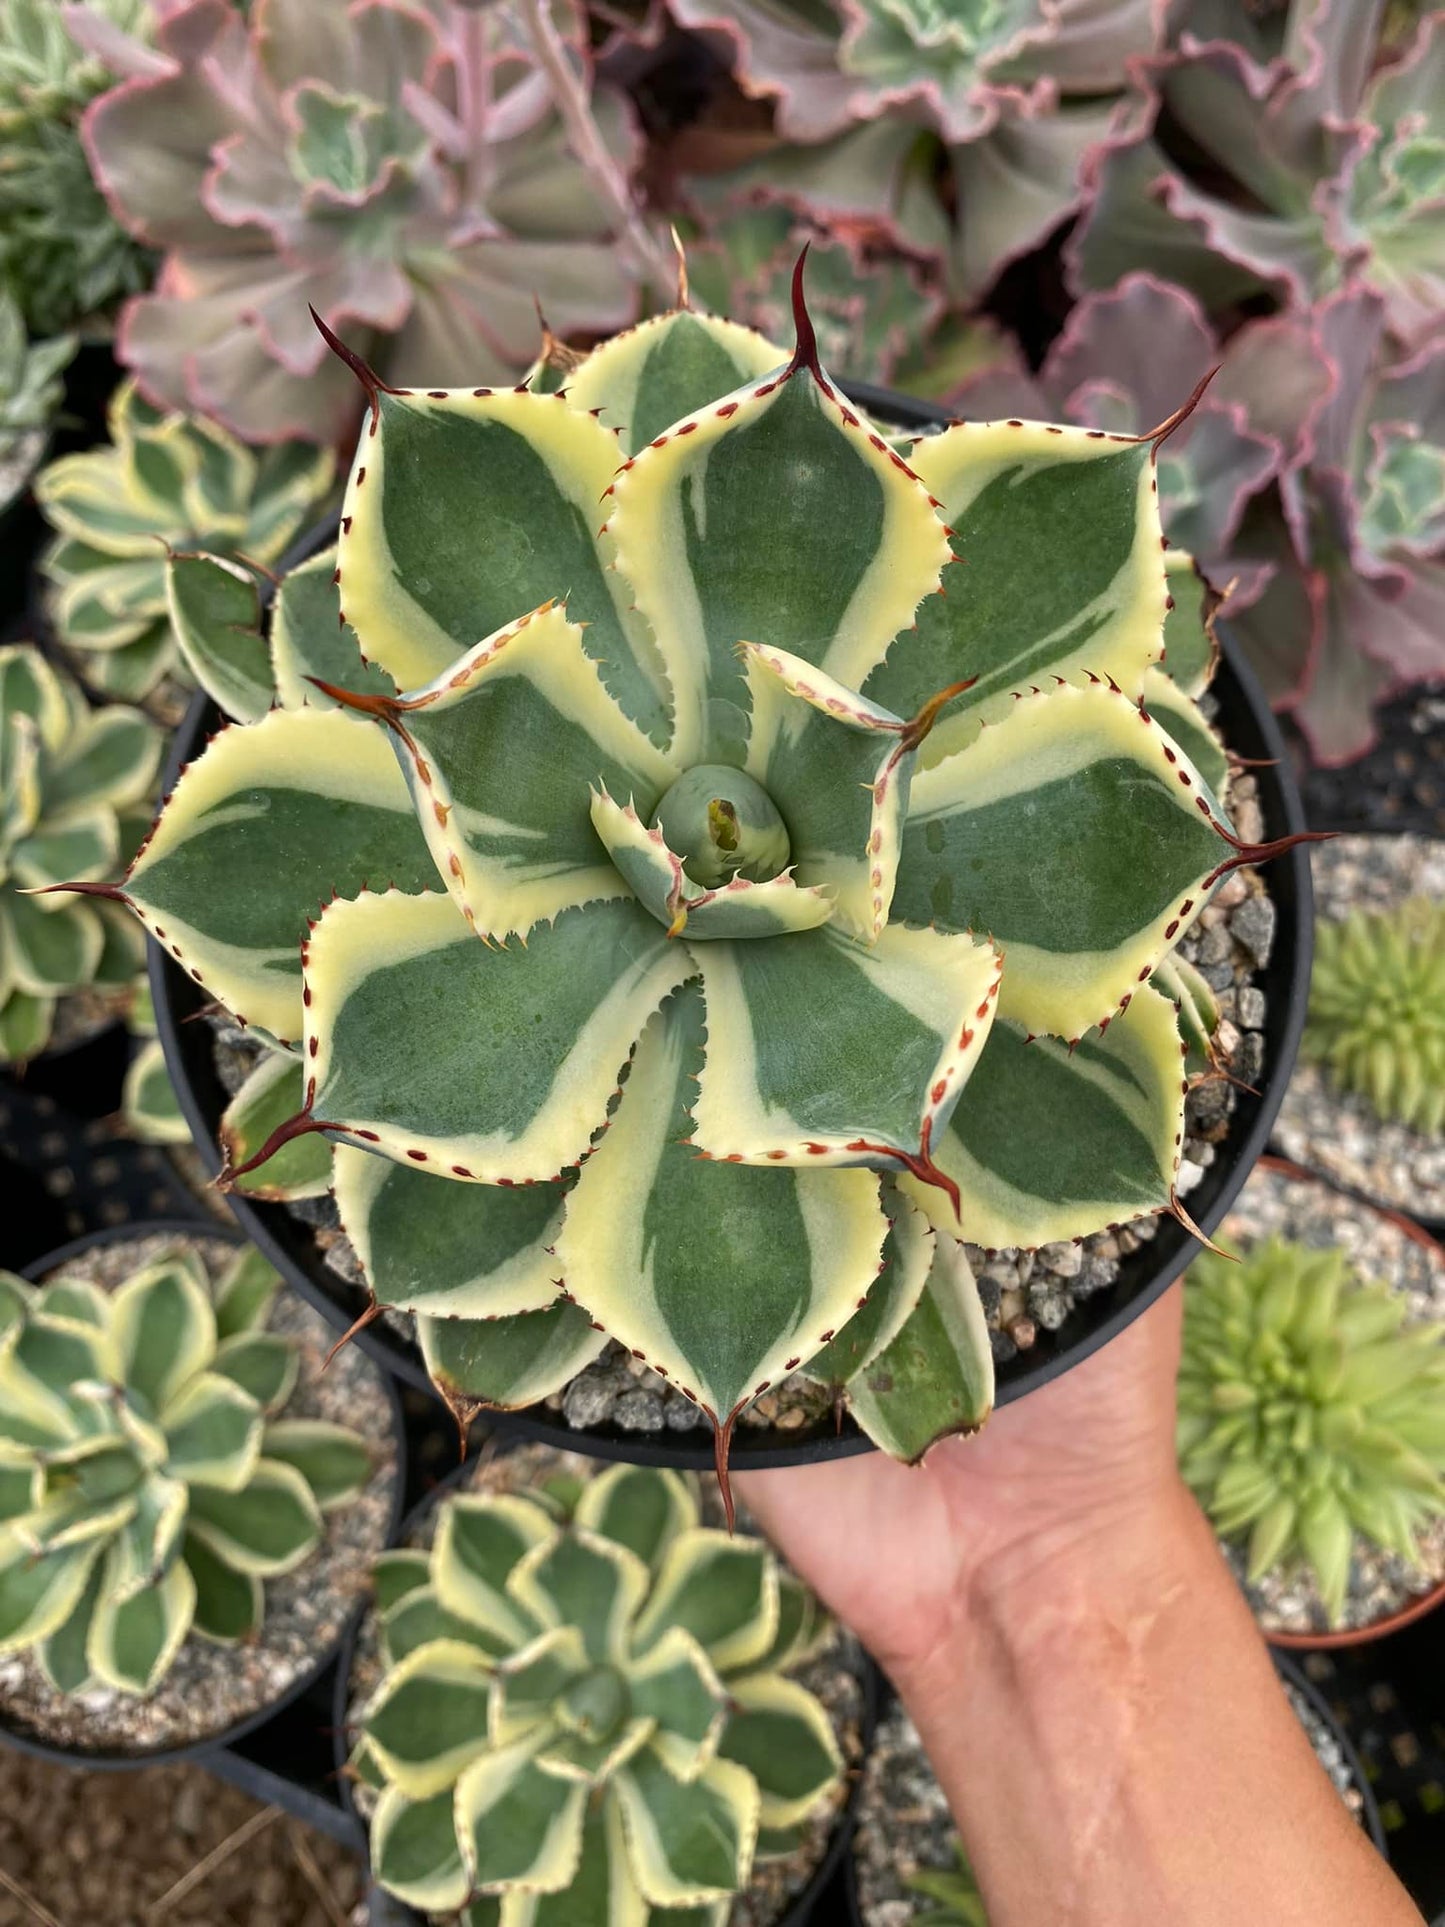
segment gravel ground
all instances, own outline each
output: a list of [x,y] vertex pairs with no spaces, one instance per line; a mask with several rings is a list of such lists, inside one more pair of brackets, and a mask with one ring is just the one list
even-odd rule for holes
[[[1077,1241],[1046,1245],[1036,1252],[968,1250],[982,1295],[996,1361],[1002,1364],[1035,1345],[1040,1331],[1058,1331],[1079,1304],[1118,1281],[1121,1261],[1156,1236],[1158,1219],[1148,1216]],[[1221,1024],[1216,1040],[1224,1066],[1243,1083],[1256,1085],[1264,1067],[1266,999],[1254,979],[1270,958],[1278,917],[1263,874],[1247,867],[1226,877],[1192,931],[1178,945],[1180,954],[1197,965],[1220,1001]],[[578,1432],[610,1425],[632,1433],[695,1432],[708,1426],[701,1410],[619,1344],[614,1343],[544,1404]],[[1189,1097],[1177,1189],[1183,1199],[1196,1188],[1228,1137],[1237,1094],[1228,1082],[1217,1080],[1198,1085]],[[832,1426],[834,1406],[829,1392],[794,1374],[740,1414],[739,1425],[810,1436]],[[363,1310],[364,1279],[354,1249],[339,1226],[333,1199],[326,1197],[288,1205],[290,1212],[313,1228],[325,1265],[358,1293],[356,1310]],[[229,1092],[239,1088],[262,1048],[248,1033],[224,1017],[212,1019],[218,1077]],[[1229,784],[1229,808],[1240,838],[1257,841],[1264,834],[1254,777],[1241,773]],[[410,1316],[387,1309],[381,1320],[400,1334],[411,1336]]]
[[[60,1927],[344,1927],[361,1893],[361,1868],[346,1848],[270,1809],[265,1809],[195,1765],[154,1767],[123,1773],[78,1772],[6,1751],[0,1759],[0,1927],[40,1927],[48,1920]],[[214,1855],[209,1871],[182,1892],[177,1887]]]
[[[1317,1249],[1338,1244],[1365,1279],[1381,1282],[1406,1295],[1412,1322],[1445,1321],[1445,1252],[1431,1242],[1411,1237],[1400,1223],[1320,1182],[1263,1165],[1258,1167],[1216,1236],[1226,1248],[1243,1247],[1275,1234]],[[1422,1536],[1420,1562],[1411,1565],[1360,1540],[1352,1563],[1343,1626],[1366,1626],[1404,1607],[1445,1578],[1445,1521],[1443,1517]],[[1273,1570],[1256,1586],[1245,1587],[1260,1624],[1269,1632],[1322,1632],[1329,1624],[1311,1572],[1302,1565]],[[1243,1551],[1226,1545],[1225,1555],[1243,1585]]]
[[[1445,1219],[1445,1137],[1427,1135],[1378,1116],[1365,1097],[1335,1088],[1324,1068],[1301,1060],[1293,1076],[1273,1136],[1288,1156],[1383,1204],[1429,1219]],[[1311,857],[1318,919],[1341,922],[1351,910],[1390,911],[1414,896],[1445,903],[1445,843],[1417,836],[1360,835],[1312,846]]]
[[[827,1850],[837,1812],[848,1798],[849,1777],[844,1777],[834,1801],[811,1819],[803,1846],[790,1858],[759,1862],[749,1888],[734,1900],[727,1927],[772,1927],[812,1875]],[[831,1715],[850,1776],[857,1773],[862,1757],[862,1651],[850,1635],[835,1626],[833,1641],[814,1659],[791,1675],[818,1697]],[[558,1472],[581,1477],[596,1475],[597,1460],[539,1444],[523,1444],[509,1451],[483,1451],[455,1490],[477,1493],[519,1492]],[[367,1615],[359,1634],[352,1663],[348,1729],[358,1726],[362,1709],[383,1676],[374,1617]],[[721,1527],[724,1523],[721,1501],[711,1481],[704,1480],[699,1492],[704,1524]],[[429,1509],[403,1544],[429,1547],[435,1527],[436,1509]],[[754,1530],[744,1507],[738,1506],[738,1531]],[[365,1788],[354,1788],[358,1806],[365,1808],[372,1798]]]
[[[920,1868],[951,1868],[954,1864],[955,1823],[911,1719],[896,1700],[880,1723],[864,1772],[853,1851],[863,1927],[906,1927],[931,1904],[908,1892],[907,1879]],[[1307,1701],[1286,1684],[1285,1691],[1326,1771],[1357,1820],[1363,1815],[1363,1799],[1351,1778],[1335,1732],[1317,1716]]]
[[[350,1424],[369,1440],[377,1457],[376,1474],[358,1500],[326,1515],[326,1534],[320,1546],[297,1571],[266,1583],[265,1618],[257,1640],[233,1649],[190,1635],[155,1692],[143,1699],[97,1685],[69,1699],[54,1692],[28,1654],[0,1660],[0,1711],[4,1718],[46,1742],[75,1750],[137,1755],[210,1737],[271,1703],[312,1667],[335,1639],[368,1583],[371,1560],[387,1539],[398,1476],[394,1444],[386,1434],[380,1372],[362,1353],[348,1347],[323,1374],[322,1364],[335,1336],[317,1314],[283,1288],[273,1306],[268,1328],[298,1341],[302,1369],[285,1414]],[[176,1245],[169,1235],[99,1246],[63,1267],[108,1289]],[[234,1255],[236,1246],[216,1238],[196,1242],[214,1279]]]

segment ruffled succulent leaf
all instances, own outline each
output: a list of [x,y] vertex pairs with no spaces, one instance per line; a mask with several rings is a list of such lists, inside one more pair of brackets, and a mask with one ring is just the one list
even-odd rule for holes
[[1157,1211],[1170,1203],[1182,1144],[1184,1095],[1183,1050],[1171,1003],[1147,985],[1140,985],[1105,1030],[1084,1035],[1073,1048],[1056,1037],[1039,1035],[1030,1040],[1019,1024],[999,1019],[970,1081],[969,1096],[933,1149],[938,1168],[957,1186],[957,1205],[946,1190],[905,1175],[897,1183],[940,1233],[990,1249],[1027,1248],[1079,1237],[1098,1226]]
[[562,1219],[565,1195],[561,1186],[543,1184],[507,1186],[457,1184],[343,1143],[334,1149],[335,1192],[341,1220],[378,1302],[445,1320],[488,1320],[547,1310],[558,1298],[558,1267],[552,1253]]
[[410,1654],[388,1673],[365,1710],[367,1746],[389,1782],[413,1800],[426,1800],[454,1784],[460,1772],[488,1746],[487,1711],[490,1699],[491,1663],[475,1646],[460,1642],[437,1641]]
[[[1154,444],[1148,439],[1020,421],[958,423],[916,444],[910,457],[951,531],[951,555],[942,579],[943,594],[919,608],[916,632],[900,635],[863,692],[898,715],[912,716],[964,666],[973,680],[937,722],[919,754],[925,769],[976,737],[978,724],[1009,715],[1014,697],[1059,676],[1113,678],[1129,695],[1137,695],[1144,668],[1159,657],[1166,592],[1160,557],[1162,539],[1154,490]],[[1049,554],[1046,570],[1021,565],[1021,555]]]
[[193,1494],[189,1521],[192,1534],[236,1570],[263,1578],[291,1572],[308,1556],[320,1539],[324,1526],[318,1504],[304,1477],[291,1466],[260,1459],[246,1488],[236,1493],[197,1488]]
[[[437,1172],[487,1183],[554,1177],[586,1152],[592,1134],[603,1124],[621,1065],[651,1012],[694,968],[689,957],[640,906],[626,899],[592,903],[536,927],[512,947],[484,946],[447,896],[413,897],[391,892],[330,905],[310,938],[307,963],[306,1055],[312,1120]],[[448,1011],[447,1027],[438,1032],[437,1009]]]
[[[729,1693],[698,1637],[683,1624],[672,1624],[648,1644],[642,1641],[628,1671],[630,1699],[635,1711],[655,1721],[651,1745],[673,1776],[683,1780],[695,1778],[715,1755],[728,1719]],[[746,1571],[727,1573],[720,1574],[724,1584],[751,1578]],[[694,1614],[695,1622],[706,1626],[706,1622]]]
[[[602,683],[627,717],[656,740],[663,733],[663,687],[650,642],[609,567],[615,552],[597,533],[601,501],[618,465],[616,436],[560,397],[523,392],[455,390],[434,395],[381,393],[370,431],[362,436],[346,493],[338,555],[341,604],[368,660],[386,670],[402,689],[421,689],[438,679],[482,636],[493,637],[563,593],[569,621],[584,628],[583,649],[599,667]],[[420,469],[430,477],[428,492],[445,513],[420,512],[411,488],[390,480],[393,470],[404,478]]]
[[574,1529],[527,1555],[511,1577],[510,1589],[544,1626],[568,1628],[582,1641],[582,1666],[611,1664],[627,1657],[627,1632],[648,1591],[651,1575],[640,1556],[602,1536]]
[[191,1134],[170,1078],[161,1044],[153,1037],[139,1046],[127,1070],[122,1093],[122,1112],[127,1132],[144,1143],[170,1145],[190,1143]]
[[39,1643],[34,1650],[36,1660],[46,1680],[57,1693],[73,1696],[90,1683],[92,1672],[87,1650],[90,1630],[105,1574],[103,1561],[97,1558],[93,1563],[83,1592],[65,1622]]
[[530,1641],[540,1629],[533,1615],[505,1590],[510,1575],[526,1555],[552,1539],[555,1524],[543,1508],[527,1497],[506,1495],[498,1499],[464,1498],[446,1506],[440,1517],[432,1555],[433,1582],[444,1607],[508,1641],[511,1650]]
[[263,1423],[259,1402],[235,1380],[219,1372],[206,1371],[192,1376],[180,1393],[164,1402],[162,1421],[166,1436],[168,1473],[191,1486],[203,1485],[234,1494],[249,1484],[261,1452]]
[[122,1691],[143,1695],[151,1691],[169,1668],[194,1619],[197,1586],[185,1561],[173,1561],[159,1580],[122,1601],[113,1591],[103,1590],[88,1631],[86,1654],[89,1669],[99,1682]]
[[284,707],[332,707],[336,701],[317,686],[327,682],[360,694],[395,696],[397,686],[382,668],[363,659],[355,633],[342,619],[340,593],[336,576],[337,548],[330,546],[286,573],[275,590],[269,635],[272,672],[277,698]]
[[678,1781],[656,1755],[644,1750],[616,1776],[616,1794],[622,1809],[632,1869],[642,1894],[653,1907],[690,1907],[728,1897],[746,1883],[755,1843],[761,1803],[757,1782],[741,1765],[714,1758],[693,1781]]
[[239,1251],[217,1280],[213,1295],[217,1338],[222,1341],[263,1328],[281,1282],[279,1273],[254,1246],[247,1245]]
[[738,388],[786,364],[789,353],[754,330],[716,316],[679,309],[652,318],[600,345],[568,378],[563,389],[570,406],[582,412],[596,412],[603,424],[617,433],[622,454],[632,456],[678,422]]
[[233,720],[255,723],[271,708],[275,694],[269,649],[261,633],[260,595],[254,572],[240,564],[207,554],[172,554],[166,560],[167,609],[176,643],[191,676]]
[[1226,852],[1213,799],[1198,773],[1139,706],[1101,684],[1083,689],[1066,686],[1019,701],[1002,722],[986,726],[976,742],[915,779],[895,894],[896,916],[953,930],[985,930],[1006,957],[999,1011],[1031,1029],[1074,1038],[1111,1016],[1201,909]]
[[686,1478],[670,1471],[621,1463],[586,1481],[573,1513],[574,1522],[630,1550],[654,1568],[677,1535],[698,1525],[699,1511],[696,1490]]
[[272,1423],[265,1428],[264,1449],[267,1460],[291,1466],[302,1476],[321,1510],[327,1512],[350,1501],[363,1489],[373,1470],[373,1458],[362,1437],[342,1425],[315,1419],[293,1418]]
[[261,1581],[254,1573],[238,1571],[200,1539],[188,1534],[184,1542],[183,1557],[195,1587],[194,1626],[209,1639],[224,1644],[238,1644],[254,1637],[260,1631],[264,1616],[264,1589]]
[[188,1253],[160,1261],[127,1279],[113,1294],[110,1333],[122,1382],[145,1400],[150,1409],[164,1419],[172,1399],[209,1365],[216,1347],[215,1316],[203,1269]]
[[485,1889],[510,1886],[555,1893],[567,1887],[580,1859],[582,1823],[587,1797],[586,1787],[543,1771],[536,1761],[538,1738],[531,1734],[509,1746],[492,1748],[464,1770],[456,1786],[456,1820],[463,1858],[473,1886]]
[[607,530],[661,652],[673,708],[671,754],[679,766],[740,760],[748,735],[747,678],[736,653],[741,642],[770,643],[856,689],[937,582],[948,548],[926,491],[896,454],[838,397],[808,339],[784,370],[677,423],[625,463],[613,487]]
[[654,1587],[632,1630],[632,1651],[645,1659],[664,1637],[677,1628],[696,1640],[717,1672],[725,1677],[759,1663],[773,1644],[779,1617],[777,1571],[764,1546],[756,1540],[737,1539],[713,1528],[697,1527],[679,1534],[668,1546],[657,1571]]
[[883,1450],[907,1463],[917,1463],[941,1438],[978,1430],[991,1414],[994,1396],[994,1365],[990,1336],[974,1278],[961,1244],[947,1230],[939,1230],[923,1290],[899,1330],[845,1383],[848,1406],[860,1428]]
[[[265,1051],[226,1105],[218,1124],[218,1136],[226,1165],[233,1170],[260,1152],[275,1131],[304,1106],[305,1068],[299,1056],[284,1051]],[[324,1140],[307,1135],[283,1144],[263,1163],[232,1179],[233,1190],[266,1201],[288,1201],[325,1195],[332,1185],[332,1152]]]
[[[235,1014],[281,1040],[299,1040],[302,1029],[301,945],[312,920],[336,890],[356,890],[370,881],[415,890],[441,887],[436,869],[415,819],[403,779],[381,733],[347,715],[304,711],[275,711],[254,727],[224,729],[181,777],[145,847],[122,881],[121,892],[154,937]],[[227,879],[224,893],[213,887],[218,873]]]
[[[382,1612],[381,1641],[388,1665],[392,1667],[418,1649],[437,1640],[453,1640],[472,1644],[491,1658],[503,1656],[508,1649],[506,1640],[445,1609],[435,1589],[425,1582],[427,1564],[422,1560],[423,1583]],[[383,1604],[378,1590],[378,1608]]]
[[773,1673],[730,1682],[731,1715],[720,1744],[720,1757],[743,1766],[755,1780],[761,1793],[760,1822],[772,1828],[796,1825],[817,1808],[820,1799],[837,1780],[844,1763],[829,1717],[814,1696],[802,1687]]
[[450,1786],[425,1799],[411,1799],[395,1783],[384,1787],[370,1823],[370,1856],[374,1876],[390,1892],[407,1903],[433,1911],[450,1910],[464,1903],[472,1883],[463,1862],[456,1835],[453,1792]]
[[773,1169],[765,1173],[734,1163],[702,1159],[684,1142],[703,1035],[703,999],[687,989],[651,1020],[637,1047],[621,1099],[602,1142],[582,1167],[557,1246],[559,1270],[570,1292],[605,1328],[725,1424],[738,1407],[829,1339],[868,1290],[877,1272],[886,1225],[878,1206],[878,1179],[869,1171]]

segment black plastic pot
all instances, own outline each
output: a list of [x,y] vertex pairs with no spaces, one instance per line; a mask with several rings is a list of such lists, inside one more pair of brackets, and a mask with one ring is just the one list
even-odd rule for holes
[[[38,1738],[10,1722],[0,1705],[0,1744],[56,1764],[93,1770],[125,1770],[192,1759],[210,1765],[215,1754],[242,1745],[281,1713],[301,1702],[334,1667],[349,1629],[344,1625],[299,1677],[274,1700],[212,1735],[186,1743],[132,1754],[115,1749],[70,1749]],[[180,1219],[158,1219],[124,1223],[61,1246],[25,1268],[22,1275],[34,1282],[93,1247],[163,1234],[178,1239],[218,1239],[240,1247],[246,1242],[239,1233],[222,1224]],[[397,1464],[396,1492],[384,1544],[394,1544],[400,1526],[406,1485],[407,1439],[397,1390],[385,1373],[380,1375],[386,1425],[394,1446]],[[233,1771],[225,1777],[240,1778]]]
[[[1189,1200],[1190,1213],[1207,1232],[1220,1222],[1265,1146],[1295,1060],[1306,1007],[1312,949],[1313,906],[1307,851],[1299,846],[1270,864],[1267,873],[1278,924],[1271,960],[1258,979],[1267,996],[1266,1065],[1259,1096],[1240,1092],[1229,1137]],[[1050,1381],[1107,1343],[1162,1294],[1197,1252],[1195,1242],[1173,1218],[1163,1217],[1154,1240],[1122,1260],[1118,1283],[1079,1305],[1059,1334],[1041,1331],[1032,1349],[999,1367],[998,1401],[1007,1403]],[[217,1131],[226,1096],[214,1068],[210,1029],[197,1019],[208,998],[154,942],[150,943],[150,973],[159,1030],[170,1074],[200,1154],[212,1173],[220,1168]],[[1248,665],[1226,633],[1213,691],[1218,703],[1217,723],[1232,751],[1261,765],[1256,772],[1266,839],[1285,837],[1306,827],[1280,730]],[[345,1330],[365,1307],[363,1298],[325,1267],[310,1230],[279,1205],[253,1202],[232,1193],[228,1203],[251,1239],[317,1309]],[[689,1433],[636,1434],[610,1426],[577,1432],[559,1415],[537,1406],[523,1413],[498,1415],[499,1424],[520,1434],[599,1456],[704,1469],[713,1464],[712,1437],[702,1426]],[[848,1419],[806,1435],[740,1425],[733,1436],[733,1466],[759,1469],[854,1454],[872,1446]],[[176,735],[165,779],[166,791],[224,720],[212,702],[198,695]],[[378,1322],[354,1340],[409,1383],[425,1387],[427,1378],[415,1344]],[[862,405],[909,427],[926,428],[948,420],[945,413],[899,395],[859,386],[850,390]],[[324,536],[312,535],[306,549],[313,552]]]
[[108,1019],[98,1029],[59,1048],[44,1050],[22,1067],[8,1066],[3,1074],[29,1094],[48,1098],[76,1118],[90,1120],[107,1117],[118,1111],[122,1103],[124,1082],[130,1058],[130,1040],[123,1020],[119,1016]]
[[[839,1904],[830,1904],[841,1892],[845,1859],[854,1831],[861,1772],[860,1760],[824,1854],[809,1881],[774,1927],[837,1927]],[[354,1799],[352,1779],[346,1770],[351,1749],[348,1724],[351,1702],[351,1674],[357,1642],[368,1608],[362,1606],[347,1624],[336,1668],[331,1725],[334,1747],[334,1782],[340,1789],[342,1805],[366,1852],[367,1825]],[[866,1652],[862,1652],[860,1737],[864,1762],[871,1748],[885,1688],[880,1672]],[[481,1454],[474,1452],[415,1506],[403,1522],[393,1543],[404,1546],[415,1533],[427,1513],[467,1476]],[[427,1917],[368,1883],[380,1911],[372,1915],[373,1927],[424,1927]],[[559,1449],[581,1450],[576,1444]]]

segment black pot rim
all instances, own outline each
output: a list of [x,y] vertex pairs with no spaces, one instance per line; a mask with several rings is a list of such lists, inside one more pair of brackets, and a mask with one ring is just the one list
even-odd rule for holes
[[[1241,1094],[1233,1126],[1206,1178],[1194,1215],[1207,1234],[1223,1219],[1267,1145],[1296,1057],[1305,1019],[1313,946],[1313,902],[1308,852],[1298,845],[1275,860],[1270,872],[1277,923],[1267,1021],[1268,1057],[1259,1098]],[[1162,1296],[1198,1252],[1193,1238],[1165,1216],[1153,1242],[1124,1260],[1123,1283],[1136,1263],[1139,1283],[1122,1299],[1118,1283],[1072,1314],[1060,1335],[1040,1330],[1034,1348],[998,1368],[996,1404],[1005,1405],[1052,1381],[1108,1343]],[[1263,763],[1258,778],[1267,838],[1303,832],[1305,817],[1282,732],[1246,660],[1229,634],[1220,632],[1221,672],[1214,689],[1228,698],[1233,746]],[[635,1434],[618,1428],[573,1430],[559,1413],[537,1407],[488,1415],[496,1429],[607,1459],[707,1470],[714,1463],[713,1442],[705,1427]],[[212,1175],[221,1168],[214,1123],[194,1086],[181,1026],[202,1007],[203,997],[182,969],[148,937],[150,983],[167,1067],[199,1155]],[[339,1279],[331,1290],[287,1246],[288,1229],[301,1230],[280,1205],[252,1201],[232,1192],[226,1202],[250,1239],[316,1309],[342,1330],[352,1323],[357,1311],[334,1296],[347,1289]],[[776,1468],[850,1456],[875,1448],[847,1417],[837,1431],[798,1440],[776,1428],[738,1425],[732,1438],[732,1464],[738,1470]],[[353,1342],[405,1382],[435,1396],[416,1346],[378,1322],[356,1333]],[[174,739],[162,786],[166,794],[218,725],[219,711],[199,691]],[[859,404],[912,429],[943,425],[948,412],[886,390],[850,383],[848,392]],[[309,532],[282,565],[288,567],[314,553],[335,534],[335,518]],[[1148,1263],[1160,1245],[1165,1255]]]
[[[883,1697],[881,1675],[869,1652],[859,1644],[862,1664],[858,1674],[862,1697],[859,1726],[861,1755],[851,1774],[846,1800],[839,1809],[824,1853],[804,1888],[771,1927],[810,1927],[813,1911],[850,1846],[856,1823],[864,1766],[871,1751]],[[372,1603],[369,1599],[358,1607],[345,1626],[335,1675],[332,1726],[336,1778],[343,1808],[360,1832],[368,1879],[371,1883],[368,1825],[354,1798],[352,1778],[346,1770],[350,1753],[347,1734],[351,1674],[358,1638]],[[434,1486],[410,1509],[390,1543],[401,1547],[425,1515],[464,1480],[490,1448],[484,1443]],[[388,1895],[399,1922],[424,1923],[428,1917]],[[507,1452],[528,1441],[497,1430],[495,1451]],[[559,1445],[555,1449],[575,1451],[579,1456],[602,1458],[604,1454]]]
[[[124,1771],[190,1760],[200,1760],[247,1737],[308,1692],[336,1661],[351,1622],[348,1618],[307,1668],[273,1699],[209,1737],[134,1753],[111,1749],[91,1751],[42,1740],[12,1723],[0,1708],[0,1745],[55,1764],[99,1771]],[[188,1239],[213,1238],[240,1248],[248,1242],[239,1230],[221,1223],[169,1218],[138,1220],[108,1227],[67,1242],[24,1268],[21,1275],[32,1282],[94,1247],[162,1235]],[[395,1545],[401,1526],[407,1474],[407,1437],[399,1396],[393,1377],[383,1370],[378,1372],[396,1457],[395,1487],[383,1546]]]

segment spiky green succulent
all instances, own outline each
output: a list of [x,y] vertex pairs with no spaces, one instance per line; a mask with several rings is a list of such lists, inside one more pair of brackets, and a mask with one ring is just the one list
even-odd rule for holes
[[264,1613],[263,1580],[297,1568],[322,1538],[324,1509],[350,1500],[370,1475],[371,1455],[360,1436],[328,1422],[283,1417],[299,1366],[295,1344],[264,1329],[280,1278],[252,1249],[243,1250],[213,1287],[196,1254],[182,1249],[138,1271],[110,1292],[64,1272],[40,1287],[0,1272],[0,1652],[30,1652],[57,1691],[74,1694],[91,1681],[140,1695],[155,1689],[190,1631],[231,1644],[258,1633]]
[[[298,1108],[231,1171],[245,1177],[313,1133],[330,1139],[340,1213],[378,1301],[412,1311],[434,1380],[457,1404],[519,1406],[559,1389],[614,1336],[698,1404],[726,1443],[741,1408],[799,1365],[841,1387],[872,1436],[905,1459],[988,1413],[992,1356],[962,1244],[1034,1246],[1171,1206],[1182,1137],[1182,1040],[1174,1004],[1146,982],[1244,851],[1178,735],[1209,732],[1185,688],[1170,682],[1167,726],[1144,702],[1170,610],[1153,483],[1155,440],[1019,422],[959,423],[899,454],[824,373],[802,304],[793,355],[739,326],[674,311],[612,340],[572,370],[562,392],[369,388],[372,412],[350,477],[337,552],[287,577],[277,593],[269,672],[284,706],[220,734],[182,777],[145,851],[116,890],[208,993],[290,1053],[273,1077]],[[257,618],[223,600],[225,565],[199,558],[174,565],[172,605],[194,607],[197,654]]]
[[1187,1276],[1184,1350],[1179,1379],[1178,1439],[1181,1469],[1223,1537],[1245,1541],[1250,1580],[1298,1557],[1311,1567],[1331,1623],[1342,1617],[1357,1534],[1413,1562],[1420,1529],[1445,1511],[1445,1331],[1437,1324],[1407,1326],[1407,1299],[1384,1286],[1362,1282],[1340,1249],[1314,1250],[1276,1237],[1252,1247],[1238,1264],[1208,1253],[1195,1261]]
[[0,515],[24,489],[41,460],[65,390],[60,375],[74,355],[76,343],[72,337],[62,336],[46,341],[30,342],[20,309],[10,294],[0,285]]
[[450,1498],[440,1508],[432,1551],[383,1554],[375,1574],[385,1675],[364,1711],[353,1768],[380,1796],[370,1823],[372,1869],[381,1886],[430,1914],[460,1909],[464,1927],[489,1927],[500,1919],[623,1927],[677,1921],[720,1927],[759,1856],[796,1851],[805,1822],[827,1804],[842,1775],[842,1754],[827,1713],[810,1691],[784,1675],[821,1646],[828,1631],[816,1602],[761,1542],[701,1526],[695,1485],[672,1471],[619,1465],[560,1497],[549,1491]]
[[129,981],[142,959],[133,922],[104,901],[89,904],[65,895],[31,894],[75,877],[102,877],[132,853],[141,833],[134,806],[148,801],[160,754],[160,734],[140,712],[119,705],[93,712],[76,685],[25,644],[0,648],[0,1062],[23,1062],[43,1050],[51,1034],[57,999],[93,984],[119,988]]
[[1305,1057],[1320,1064],[1335,1083],[1365,1097],[1380,1118],[1394,1120],[1421,1132],[1438,1133],[1445,1124],[1445,906],[1414,898],[1390,912],[1353,912],[1340,920],[1321,920],[1317,927],[1308,1024],[1302,1041]]
[[[149,255],[119,224],[92,178],[81,141],[80,124],[84,109],[111,81],[103,62],[81,55],[66,28],[64,7],[55,0],[0,0],[0,288],[15,298],[33,335],[55,335],[104,311],[145,284]],[[148,0],[91,0],[88,11],[102,30],[147,36]]]
[[908,1887],[931,1903],[924,1911],[913,1914],[914,1927],[988,1927],[988,1916],[966,1851],[961,1840],[954,1840],[955,1865],[951,1868],[922,1868],[908,1879]]
[[[127,382],[117,390],[109,409],[110,444],[60,458],[40,472],[35,494],[56,535],[41,560],[55,630],[93,688],[132,700],[148,696],[166,676],[191,685],[197,674],[187,655],[188,628],[183,608],[173,621],[167,593],[167,554],[205,548],[266,565],[278,559],[310,519],[333,480],[334,462],[329,451],[295,441],[256,453],[203,418],[158,412]],[[206,686],[233,712],[257,716],[269,705],[269,691],[253,683],[247,635],[228,632]]]

